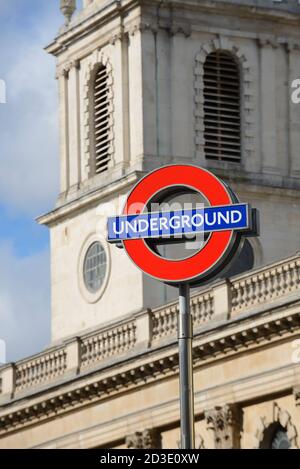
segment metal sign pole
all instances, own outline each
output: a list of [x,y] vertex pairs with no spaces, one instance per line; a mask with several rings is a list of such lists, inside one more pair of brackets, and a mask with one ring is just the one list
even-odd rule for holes
[[192,317],[190,313],[190,288],[188,284],[179,284],[179,316],[178,331],[179,353],[180,396],[181,431],[181,449],[194,449],[195,444],[194,423],[194,399],[193,376],[192,346],[193,332],[193,328]]

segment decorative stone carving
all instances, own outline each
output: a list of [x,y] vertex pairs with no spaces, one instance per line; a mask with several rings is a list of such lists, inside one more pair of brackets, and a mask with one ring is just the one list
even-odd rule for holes
[[129,35],[134,35],[138,32],[142,32],[149,31],[155,34],[158,30],[158,26],[155,22],[138,20],[133,22],[128,25],[128,31]]
[[287,40],[284,44],[286,48],[287,52],[291,52],[295,50],[298,51],[300,50],[300,43],[295,41]]
[[279,45],[276,37],[271,37],[272,36],[268,37],[261,37],[258,39],[258,43],[260,47],[270,47],[276,49]]
[[213,431],[214,435],[215,449],[236,449],[240,448],[240,436],[242,428],[242,412],[241,408],[234,404],[230,404],[222,407],[216,407],[206,412],[205,413],[208,429]]
[[191,35],[191,25],[188,23],[173,23],[170,27],[169,32],[171,36],[174,36],[180,34],[187,38],[188,37]]
[[189,37],[191,34],[191,27],[190,23],[178,22],[173,22],[164,24],[154,20],[144,21],[146,20],[137,20],[139,21],[134,21],[127,26],[127,30],[130,35],[135,35],[138,31],[141,32],[149,31],[155,34],[160,30],[164,30],[168,32],[172,36],[176,35],[181,34],[185,37]]
[[128,34],[122,31],[121,31],[114,33],[111,37],[109,42],[110,42],[111,45],[114,45],[119,41],[123,42],[128,40]]
[[240,63],[242,71],[241,78],[241,87],[242,99],[244,110],[242,111],[243,117],[243,128],[242,130],[244,137],[243,149],[245,158],[251,160],[254,155],[254,140],[253,125],[254,121],[253,114],[253,98],[254,94],[252,88],[253,79],[251,74],[250,65],[244,53],[241,48],[223,36],[219,36],[203,45],[195,57],[194,81],[195,97],[195,142],[196,158],[203,162],[205,158],[204,145],[205,147],[204,134],[204,111],[203,107],[204,103],[204,84],[203,80],[204,70],[204,65],[207,55],[217,50],[222,49],[232,53]]
[[56,77],[57,78],[64,76],[66,79],[67,77],[68,79],[70,70],[74,67],[77,69],[80,69],[80,60],[78,59],[74,59],[74,60],[67,62],[57,68]]
[[76,9],[76,0],[61,0],[60,5],[60,9],[62,13],[65,17],[66,19],[66,23],[64,24],[68,25]]
[[126,438],[126,444],[127,448],[134,449],[161,449],[161,436],[160,432],[156,429],[148,429],[141,432],[136,432]]
[[257,425],[257,429],[255,433],[255,449],[263,448],[263,443],[265,439],[266,433],[270,427],[277,423],[287,432],[287,436],[289,440],[291,445],[291,449],[298,449],[297,436],[297,430],[295,426],[292,421],[291,415],[287,411],[280,408],[275,401],[273,404],[273,421],[269,421],[265,416],[261,417]]

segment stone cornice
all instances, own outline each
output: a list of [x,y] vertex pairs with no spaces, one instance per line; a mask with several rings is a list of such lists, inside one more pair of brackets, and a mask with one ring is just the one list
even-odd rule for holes
[[129,187],[138,181],[138,179],[144,175],[144,173],[136,171],[129,174],[120,179],[119,177],[115,180],[111,181],[104,186],[95,189],[90,192],[79,194],[77,192],[75,200],[71,200],[61,204],[59,207],[48,213],[37,218],[38,223],[49,226],[68,216],[72,215],[90,205],[98,202],[102,199],[114,193],[119,194],[124,189]]
[[[107,4],[102,10],[95,10],[91,9],[89,14],[84,11],[72,20],[68,26],[61,29],[58,35],[55,39],[46,49],[46,51],[56,56],[63,52],[71,44],[79,40],[87,34],[98,29],[112,20],[116,17],[125,18],[128,12],[136,7],[141,9],[142,13],[152,7],[156,10],[155,3],[162,10],[169,11],[170,19],[164,19],[165,25],[159,25],[172,33],[180,33],[186,36],[190,35],[191,25],[190,21],[185,21],[185,24],[177,24],[176,19],[173,22],[172,17],[178,12],[179,18],[183,9],[186,12],[190,11],[192,16],[197,11],[200,13],[217,13],[220,15],[231,15],[233,7],[235,10],[235,15],[244,18],[254,18],[265,19],[271,21],[281,21],[284,23],[298,25],[300,24],[299,14],[278,9],[264,8],[254,8],[249,5],[240,5],[224,2],[215,2],[211,0],[205,0],[198,3],[194,1],[184,0],[174,0],[171,5],[164,5],[158,0],[151,0],[151,2],[144,0],[121,0]],[[157,29],[157,19],[153,14],[153,19],[149,22],[144,20],[140,23],[142,28],[146,24],[148,29]],[[139,27],[135,27],[132,31],[139,29]],[[111,35],[114,37],[115,33]]]
[[114,2],[106,5],[104,9],[92,11],[91,9],[91,14],[85,17],[84,13],[80,15],[69,24],[68,27],[62,28],[54,41],[44,49],[49,53],[57,56],[62,52],[71,44],[79,40],[87,34],[93,32],[111,21],[117,16],[123,17],[133,8],[139,5],[139,0],[121,0],[123,1]]
[[[64,384],[56,385],[43,391],[32,391],[30,401],[21,395],[16,399],[3,404],[0,414],[0,433],[6,433],[20,427],[30,425],[42,420],[49,419],[57,415],[125,391],[139,387],[156,380],[160,380],[178,373],[178,356],[176,340],[174,338],[164,345],[160,344],[145,354],[145,350],[136,355],[132,355],[123,361],[103,368],[102,371],[93,369],[80,376],[73,378]],[[219,325],[213,330],[203,332],[199,330],[195,337],[194,344],[194,364],[195,368],[230,355],[239,353],[290,337],[300,330],[300,301],[289,307],[285,306],[267,314],[259,315],[255,318],[245,317]]]
[[[91,192],[77,191],[75,200],[68,200],[64,202],[60,202],[58,207],[48,213],[37,218],[38,223],[50,226],[63,218],[71,215],[91,204],[96,203],[107,196],[116,193],[125,188],[129,187],[137,182],[145,173],[144,171],[136,171],[121,178],[114,179],[108,184],[95,189]],[[300,197],[298,187],[300,187],[300,180],[290,181],[286,180],[286,185],[281,177],[279,182],[274,181],[274,185],[270,184],[266,186],[265,181],[260,179],[258,174],[243,173],[239,169],[235,169],[235,181],[232,181],[228,175],[228,169],[223,164],[215,168],[210,168],[219,176],[230,183],[234,188],[238,188],[239,191],[264,195],[275,197],[280,197],[284,196],[292,199]]]
[[[67,449],[80,448],[84,449],[97,447],[120,439],[120,434],[127,435],[129,421],[132,428],[145,428],[152,427],[159,428],[168,427],[171,422],[179,422],[179,412],[178,399],[177,397],[146,408],[138,412],[128,413],[115,419],[106,421],[91,427],[84,428],[39,445],[35,448]],[[221,406],[225,403],[236,403],[249,402],[255,399],[263,399],[271,388],[273,398],[289,394],[294,385],[295,381],[300,382],[300,371],[297,372],[297,365],[293,364],[284,367],[271,369],[262,374],[251,373],[246,379],[227,382],[216,387],[212,390],[209,383],[200,390],[195,390],[195,413],[198,417],[203,418],[207,410],[217,406]]]

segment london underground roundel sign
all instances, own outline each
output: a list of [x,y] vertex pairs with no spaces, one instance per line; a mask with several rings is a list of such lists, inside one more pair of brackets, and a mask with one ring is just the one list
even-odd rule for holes
[[[108,218],[108,242],[113,243],[122,243],[127,253],[132,260],[142,271],[159,280],[171,284],[189,283],[194,284],[201,283],[217,275],[230,261],[238,249],[243,236],[257,236],[257,211],[251,208],[249,204],[241,204],[235,195],[223,182],[210,172],[202,168],[190,165],[169,165],[153,171],[137,183],[128,196],[122,216]],[[191,254],[187,251],[183,259],[174,260],[163,257],[153,248],[155,241],[164,238],[168,238],[170,242],[200,233],[206,234],[207,239],[198,251]],[[184,192],[199,193],[207,202],[204,207],[171,211],[148,211],[152,203],[163,203],[167,198]]]

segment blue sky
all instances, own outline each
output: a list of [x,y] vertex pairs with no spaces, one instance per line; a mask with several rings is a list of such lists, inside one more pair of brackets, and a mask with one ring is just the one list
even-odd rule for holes
[[34,219],[39,215],[53,208],[58,192],[59,171],[58,164],[58,111],[57,84],[55,78],[55,59],[47,55],[43,48],[53,39],[64,20],[59,11],[59,0],[0,0],[0,79],[5,79],[7,90],[7,104],[0,104],[0,338],[6,341],[8,362],[39,351],[50,343],[50,285],[49,262],[49,236],[47,228],[38,226]]

